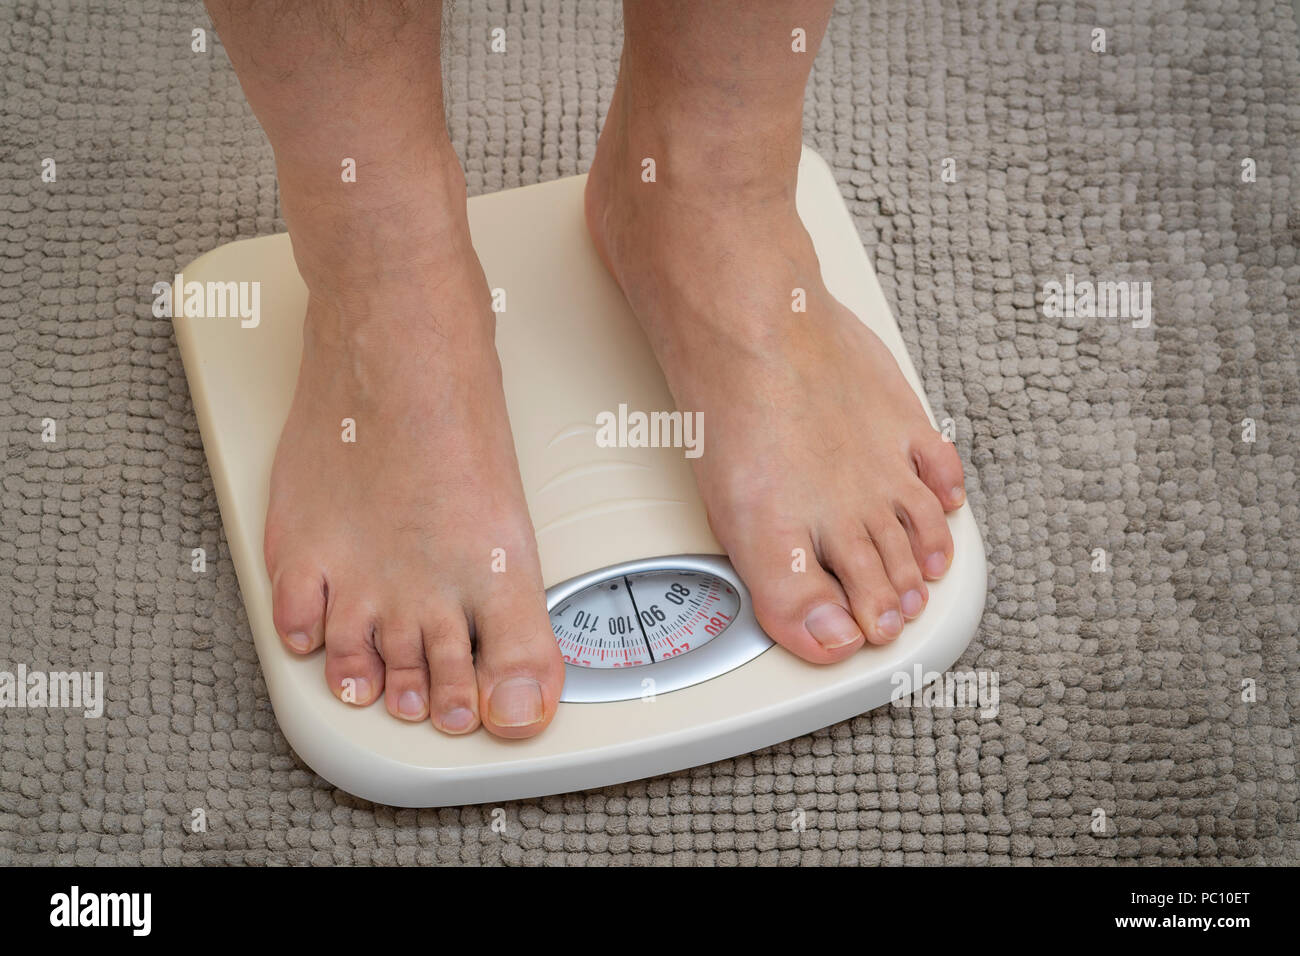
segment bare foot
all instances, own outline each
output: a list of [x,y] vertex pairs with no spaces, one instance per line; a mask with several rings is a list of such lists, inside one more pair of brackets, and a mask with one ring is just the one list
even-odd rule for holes
[[[501,737],[531,737],[552,720],[563,681],[563,665],[548,621],[535,541],[521,489],[500,378],[488,289],[468,236],[463,178],[453,156],[432,155],[413,165],[411,182],[387,182],[382,206],[349,205],[337,188],[324,200],[298,185],[293,169],[280,168],[283,202],[297,261],[310,292],[302,359],[294,400],[276,452],[266,524],[265,559],[273,583],[274,625],[291,652],[307,654],[324,644],[328,685],[342,700],[364,706],[382,695],[391,715],[409,721],[431,720],[443,732],[462,735],[482,724]],[[343,419],[355,421],[355,442],[345,442]]]
[[[687,109],[665,117],[664,96],[629,97],[625,70],[602,135],[585,195],[591,237],[647,333],[679,409],[703,412],[709,445],[694,467],[712,528],[750,590],[759,622],[770,636],[800,657],[819,664],[842,660],[864,645],[892,642],[929,600],[925,581],[939,579],[950,566],[954,550],[944,515],[964,501],[962,466],[953,445],[941,440],[884,344],[826,291],[812,244],[794,208],[799,125],[755,149],[740,130],[732,140],[718,125],[724,114]],[[642,159],[657,156],[656,182],[642,181]],[[791,310],[795,288],[806,290],[807,313]],[[751,109],[743,121],[767,129]],[[806,571],[796,570],[800,548],[807,557]]]

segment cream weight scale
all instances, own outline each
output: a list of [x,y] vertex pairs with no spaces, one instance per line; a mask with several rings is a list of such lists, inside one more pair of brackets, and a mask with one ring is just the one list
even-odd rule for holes
[[[891,646],[867,648],[833,667],[812,666],[773,644],[756,624],[748,594],[709,529],[687,457],[680,448],[603,446],[597,439],[597,417],[623,407],[648,411],[675,408],[661,372],[618,287],[605,271],[585,232],[582,176],[470,199],[471,232],[491,288],[505,291],[496,339],[523,484],[537,538],[551,621],[567,668],[562,702],[551,727],[534,739],[508,742],[481,731],[458,739],[394,719],[379,701],[364,709],[341,704],[325,686],[323,650],[301,659],[285,651],[272,625],[271,590],[261,550],[272,458],[295,383],[306,297],[286,235],[225,244],[183,269],[174,323],[231,552],[274,712],[291,747],[324,779],[363,798],[392,805],[429,807],[501,801],[608,785],[732,757],[812,731],[886,704],[898,685],[896,675],[943,671],[957,659],[976,631],[986,596],[984,544],[967,504],[948,516],[956,557],[944,580],[931,584],[929,606]],[[912,387],[922,395],[916,373],[828,165],[805,147],[799,170],[798,208],[818,251],[826,286],[890,346]],[[203,311],[202,293],[181,308],[188,291],[214,289],[251,308]]]

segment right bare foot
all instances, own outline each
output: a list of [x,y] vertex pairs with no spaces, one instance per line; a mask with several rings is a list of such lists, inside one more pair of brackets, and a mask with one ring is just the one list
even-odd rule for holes
[[[264,546],[272,584],[275,628],[290,651],[305,655],[325,645],[327,682],[339,698],[364,707],[382,695],[391,715],[409,721],[429,720],[446,734],[465,734],[481,724],[499,737],[532,737],[552,720],[563,681],[563,665],[547,616],[533,529],[525,506],[502,389],[487,285],[469,239],[463,177],[454,156],[435,151],[412,165],[407,184],[388,178],[380,198],[354,202],[336,182],[327,197],[282,166],[280,176],[284,211],[309,297],[297,388],[274,460]],[[355,421],[355,442],[344,442],[343,419]]]

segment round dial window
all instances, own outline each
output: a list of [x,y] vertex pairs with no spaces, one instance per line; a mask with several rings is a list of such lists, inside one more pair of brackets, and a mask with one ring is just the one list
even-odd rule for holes
[[612,575],[569,596],[550,611],[550,621],[565,661],[572,665],[594,669],[635,667],[666,661],[702,647],[722,633],[735,620],[740,608],[740,596],[724,578],[706,572],[671,569]]

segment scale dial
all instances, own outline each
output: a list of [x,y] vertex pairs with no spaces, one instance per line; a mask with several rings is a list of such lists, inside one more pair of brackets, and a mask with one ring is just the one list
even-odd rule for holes
[[547,596],[550,622],[566,664],[562,703],[595,703],[649,699],[718,677],[751,661],[773,645],[757,624],[746,588],[725,556],[687,554],[637,560],[593,571],[549,588]]
[[723,578],[707,572],[671,569],[618,574],[583,588],[555,606],[550,613],[550,620],[565,662],[583,668],[615,668],[636,667],[665,661],[699,648],[721,635],[736,619],[742,602],[735,588]]

